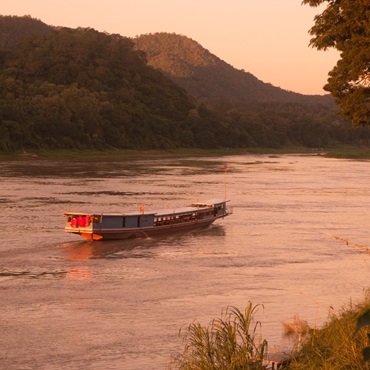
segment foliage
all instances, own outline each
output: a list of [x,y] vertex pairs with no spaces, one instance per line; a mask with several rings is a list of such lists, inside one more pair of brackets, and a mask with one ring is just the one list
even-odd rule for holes
[[308,96],[284,90],[261,81],[251,74],[235,68],[213,55],[196,42],[185,36],[166,33],[155,33],[138,36],[134,39],[136,49],[144,51],[147,56],[149,65],[167,74],[170,78],[211,109],[222,120],[232,117],[239,117],[236,122],[228,124],[230,141],[237,145],[242,142],[248,147],[261,145],[272,147],[288,145],[292,143],[312,147],[333,145],[350,142],[360,144],[362,139],[366,144],[368,134],[366,130],[356,133],[348,127],[347,121],[337,118],[338,107],[331,96]]
[[183,77],[176,79],[167,77],[159,66],[157,70],[148,65],[146,56],[131,39],[87,29],[52,28],[30,17],[0,17],[0,152],[11,152],[24,150],[89,149],[154,149],[199,148],[209,149],[226,148],[281,148],[287,146],[321,147],[341,144],[370,145],[370,132],[364,128],[356,132],[347,121],[338,119],[333,101],[328,97],[307,97],[264,84],[251,75],[234,69],[191,40],[177,35],[159,34],[153,39],[142,39],[153,42],[153,50],[146,50],[150,61],[156,51],[162,62],[172,59],[173,73],[184,73]]
[[289,322],[289,321],[284,322],[283,325],[284,336],[289,337],[290,337],[294,336],[296,340],[297,344],[297,349],[301,349],[303,339],[309,334],[310,330],[310,328],[306,320],[301,320],[298,315],[293,316],[293,321]]
[[194,323],[188,326],[187,332],[183,337],[185,344],[184,352],[174,357],[170,368],[186,370],[200,369],[205,370],[252,370],[263,369],[262,362],[267,350],[267,342],[258,336],[257,330],[260,326],[260,322],[254,322],[254,316],[259,306],[254,306],[250,303],[243,313],[235,307],[228,307],[221,317],[212,321],[208,327],[203,327],[202,325]]
[[184,91],[160,73],[146,66],[144,54],[133,50],[133,42],[118,35],[109,35],[90,29],[76,29],[61,28],[23,42],[17,48],[5,53],[0,68],[0,130],[3,134],[0,140],[0,150],[14,150],[22,148],[101,148],[107,146],[123,148],[165,148],[169,146],[175,146],[182,134],[190,110],[194,108],[194,103]]
[[136,49],[144,51],[148,59],[148,64],[165,73],[175,82],[187,90],[193,96],[213,108],[219,108],[223,110],[233,108],[244,111],[250,109],[250,105],[256,102],[295,103],[308,106],[321,105],[331,110],[335,110],[336,106],[328,96],[307,96],[282,89],[260,80],[250,73],[236,69],[208,51],[195,41],[185,36],[167,33],[155,33],[138,36],[134,40]]
[[341,57],[336,65],[329,74],[328,84],[323,88],[332,93],[340,107],[341,114],[351,119],[354,126],[370,125],[370,10],[370,4],[368,0],[302,0],[305,5],[316,6],[328,3],[323,13],[315,17],[315,25],[311,28],[310,33],[313,37],[310,44],[320,50],[332,47],[340,51]]
[[325,369],[329,370],[336,369],[356,370],[360,369],[365,370],[370,369],[370,363],[363,361],[362,350],[368,343],[368,337],[366,331],[358,327],[359,330],[354,334],[358,317],[365,314],[370,309],[370,297],[367,297],[363,303],[359,305],[351,305],[337,316],[333,315],[324,327],[318,330],[312,331],[309,339],[305,341],[298,355],[286,369],[289,370],[310,370]]
[[23,39],[32,35],[36,36],[36,34],[40,36],[44,34],[52,31],[52,27],[49,26],[39,20],[32,18],[29,16],[20,17],[14,16],[0,16],[0,50],[7,50],[14,49],[19,43]]
[[[370,309],[369,309],[359,317],[357,321],[356,332],[364,327],[369,326],[370,324]],[[363,349],[363,356],[365,361],[370,361],[370,347],[368,346]],[[367,335],[370,341],[370,333],[367,334],[369,335]]]

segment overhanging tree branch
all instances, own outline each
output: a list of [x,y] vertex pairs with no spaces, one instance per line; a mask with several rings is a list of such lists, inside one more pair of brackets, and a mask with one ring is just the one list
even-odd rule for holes
[[369,0],[303,0],[302,4],[314,7],[327,3],[325,10],[314,18],[314,25],[309,32],[312,37],[309,44],[319,50],[326,50],[332,47],[341,52],[339,61],[329,74],[328,82],[324,88],[333,95],[340,108],[340,114],[351,119],[354,126],[370,126],[370,4]]

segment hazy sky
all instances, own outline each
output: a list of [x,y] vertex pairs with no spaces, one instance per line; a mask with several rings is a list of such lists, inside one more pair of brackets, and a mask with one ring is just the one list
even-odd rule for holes
[[328,73],[335,65],[340,55],[335,50],[319,51],[308,46],[310,38],[308,31],[312,27],[315,14],[321,13],[324,8],[313,8],[301,5],[301,0],[117,0],[0,0],[0,15],[29,15],[53,26],[80,27],[89,27],[110,33],[117,33],[123,36],[132,37],[146,33],[167,32],[175,33],[189,37],[196,41],[209,51],[236,68],[250,72],[261,80],[285,89],[306,94],[324,94],[322,87],[326,82]]

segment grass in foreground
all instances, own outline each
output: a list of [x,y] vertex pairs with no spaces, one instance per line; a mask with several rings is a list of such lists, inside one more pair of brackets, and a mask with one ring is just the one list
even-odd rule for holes
[[[262,370],[267,368],[266,362],[263,361],[267,354],[267,342],[262,337],[258,330],[262,324],[253,319],[260,305],[254,306],[250,303],[243,313],[234,307],[228,307],[220,319],[215,319],[206,327],[196,323],[189,325],[185,333],[180,332],[184,343],[183,352],[173,356],[168,368],[174,370]],[[370,361],[364,361],[364,355],[370,348],[366,349],[370,344],[370,290],[363,302],[357,305],[351,304],[337,315],[333,314],[329,320],[321,329],[307,330],[308,334],[295,356],[291,358],[289,363],[278,369],[294,370],[370,370]],[[357,326],[360,316],[365,316],[364,325]],[[305,333],[308,328],[299,326],[300,332]]]
[[365,362],[363,359],[363,351],[369,344],[368,334],[370,331],[370,327],[364,327],[356,332],[356,326],[358,318],[370,309],[370,295],[369,293],[364,302],[359,305],[351,305],[340,313],[339,316],[333,316],[325,326],[318,330],[312,330],[309,337],[303,345],[297,356],[286,369],[291,370],[370,370],[370,361]]
[[221,318],[213,320],[208,327],[193,323],[187,328],[187,332],[183,336],[185,347],[183,353],[174,356],[169,368],[183,370],[242,370],[263,370],[262,362],[267,350],[267,342],[261,338],[257,330],[260,326],[260,322],[254,322],[254,315],[260,306],[254,306],[250,303],[243,313],[234,307],[228,307]]

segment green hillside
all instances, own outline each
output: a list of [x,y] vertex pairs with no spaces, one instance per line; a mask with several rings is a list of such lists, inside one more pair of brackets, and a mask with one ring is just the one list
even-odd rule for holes
[[0,94],[1,129],[0,146],[2,150],[18,149],[23,147],[34,148],[48,148],[101,147],[112,146],[122,148],[160,148],[168,146],[187,145],[195,145],[192,141],[181,143],[182,138],[186,137],[188,129],[185,123],[195,106],[193,101],[183,90],[159,72],[146,66],[146,60],[143,53],[135,51],[131,40],[117,35],[109,35],[90,29],[76,29],[61,28],[19,44],[17,48],[1,53]]
[[[9,152],[27,149],[144,149],[195,148],[233,148],[268,147],[279,148],[289,145],[319,147],[341,143],[350,144],[368,144],[369,134],[366,129],[353,129],[350,123],[337,118],[335,105],[329,97],[310,97],[282,90],[260,81],[249,73],[236,70],[188,38],[176,35],[160,34],[151,39],[147,35],[133,40],[120,35],[103,33],[89,28],[73,29],[49,26],[38,20],[27,17],[0,16],[0,151]],[[147,46],[138,50],[140,38]]]

